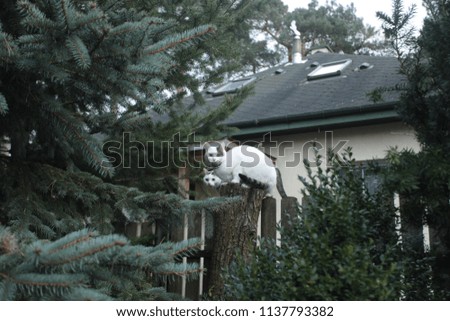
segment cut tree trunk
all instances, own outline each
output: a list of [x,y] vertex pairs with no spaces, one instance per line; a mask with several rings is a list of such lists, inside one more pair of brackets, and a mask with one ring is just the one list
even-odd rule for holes
[[224,283],[222,275],[223,269],[228,267],[238,254],[245,260],[251,253],[256,245],[258,219],[265,193],[263,190],[251,188],[244,188],[237,184],[228,184],[220,187],[219,191],[221,196],[241,196],[241,200],[226,207],[222,213],[217,213],[214,218],[214,247],[212,251],[211,263],[208,269],[209,281],[210,286],[208,291],[210,296],[215,299],[222,297],[224,288]]

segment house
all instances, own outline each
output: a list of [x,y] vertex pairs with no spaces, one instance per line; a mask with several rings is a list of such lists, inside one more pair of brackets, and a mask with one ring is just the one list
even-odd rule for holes
[[317,52],[296,63],[289,63],[226,84],[208,92],[205,96],[206,103],[213,108],[221,103],[225,94],[231,94],[241,87],[250,85],[254,86],[254,91],[223,123],[239,129],[232,138],[243,144],[257,145],[275,160],[282,176],[286,194],[300,198],[301,184],[297,177],[306,175],[303,159],[314,161],[313,146],[325,153],[331,148],[336,153],[343,152],[346,148],[351,147],[355,159],[361,162],[384,158],[388,149],[394,146],[416,150],[420,148],[412,129],[403,124],[395,109],[400,93],[393,91],[386,91],[381,96],[371,95],[377,88],[390,88],[405,80],[399,72],[399,63],[395,57],[384,57]]

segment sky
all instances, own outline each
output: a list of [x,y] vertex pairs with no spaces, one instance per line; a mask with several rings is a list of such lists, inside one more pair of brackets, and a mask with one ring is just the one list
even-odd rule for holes
[[[345,6],[349,5],[353,2],[356,9],[356,17],[362,17],[365,23],[380,29],[381,27],[381,22],[376,17],[375,12],[380,11],[390,15],[392,10],[392,0],[378,0],[374,1],[364,0],[336,0],[336,3],[341,4]],[[404,0],[403,3],[405,8],[409,8],[412,4],[416,4],[416,8],[417,12],[414,21],[416,28],[420,29],[423,19],[425,16],[425,9],[422,5],[422,0]],[[281,0],[288,6],[290,11],[300,7],[306,8],[310,0]],[[327,0],[319,0],[319,5],[325,4]]]

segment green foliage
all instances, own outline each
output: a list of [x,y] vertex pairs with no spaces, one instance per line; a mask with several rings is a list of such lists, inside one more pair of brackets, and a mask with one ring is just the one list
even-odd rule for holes
[[[308,176],[301,179],[305,187],[302,191],[303,198],[307,198],[307,205],[299,207],[299,217],[293,217],[289,228],[281,229],[281,245],[277,246],[274,242],[264,240],[252,258],[246,262],[238,262],[228,271],[226,285],[227,298],[242,300],[396,300],[400,298],[402,264],[398,260],[400,249],[395,224],[395,212],[390,195],[381,190],[370,193],[361,177],[361,171],[348,154],[342,158],[343,162],[336,157],[332,160],[332,166],[325,168],[313,168],[307,163]],[[317,155],[319,164],[321,159]]]
[[[171,104],[166,94],[181,84],[170,78],[187,70],[202,53],[199,43],[217,30],[212,24],[198,22],[180,28],[177,20],[159,16],[153,11],[137,7],[139,1],[36,0],[0,1],[0,134],[2,151],[11,146],[9,153],[0,154],[0,233],[3,241],[11,240],[14,249],[0,248],[0,294],[2,298],[19,300],[62,299],[112,299],[129,300],[174,298],[160,287],[167,279],[182,276],[195,276],[198,271],[197,265],[179,265],[180,258],[191,254],[199,245],[197,239],[176,244],[166,243],[154,247],[132,246],[122,237],[112,234],[117,227],[124,223],[161,221],[167,226],[173,225],[185,214],[198,213],[207,205],[212,212],[221,204],[233,201],[220,199],[196,202],[177,196],[177,181],[166,177],[174,173],[174,167],[150,173],[139,172],[129,180],[118,164],[104,150],[105,142],[117,140],[122,143],[122,134],[128,131],[145,141],[169,141],[178,131],[187,134],[191,129],[201,130],[206,137],[219,117],[234,109],[243,95],[228,100],[215,115],[213,111],[199,115],[190,115],[189,111]],[[174,189],[156,184],[156,180],[169,181]],[[192,50],[197,51],[197,56],[185,55]],[[170,146],[176,153],[181,146]],[[184,114],[185,125],[178,116]],[[147,157],[152,160],[152,149]]]
[[[434,0],[423,1],[429,13],[418,38],[414,36],[408,23],[414,13],[414,7],[404,11],[402,0],[394,0],[392,16],[381,13],[377,14],[384,22],[385,33],[391,37],[393,47],[397,54],[401,64],[401,72],[407,77],[407,84],[403,89],[398,110],[404,121],[413,128],[422,148],[418,153],[408,150],[392,151],[387,155],[391,165],[385,176],[387,187],[394,192],[399,193],[402,204],[402,224],[407,241],[404,245],[418,261],[412,264],[412,276],[406,281],[410,283],[408,295],[413,299],[447,299],[450,287],[450,275],[448,271],[450,264],[450,170],[448,162],[450,155],[450,102],[448,93],[450,89],[450,68],[448,62],[448,53],[450,49],[447,32],[450,25],[450,5],[448,1]],[[425,222],[430,227],[430,251],[424,253],[422,227]]]
[[279,55],[276,51],[272,50],[267,42],[256,40],[251,31],[251,21],[257,13],[254,0],[237,1],[233,0],[207,0],[203,1],[193,0],[148,0],[144,1],[136,0],[127,3],[137,9],[149,11],[152,15],[168,20],[176,21],[175,31],[183,31],[202,24],[209,24],[214,23],[216,30],[214,37],[209,37],[202,42],[189,48],[181,53],[174,53],[179,67],[167,78],[167,83],[177,88],[183,87],[197,94],[199,87],[203,88],[223,82],[227,74],[255,71],[262,67],[275,64],[279,61]]
[[319,46],[328,46],[335,52],[340,52],[341,50],[346,53],[369,54],[376,50],[382,49],[385,45],[375,39],[376,32],[374,27],[364,24],[363,19],[356,16],[356,10],[353,4],[346,6],[338,4],[334,1],[328,2],[324,5],[319,6],[318,1],[310,1],[307,8],[298,8],[291,12],[287,12],[287,6],[284,5],[281,0],[261,0],[255,2],[256,9],[253,21],[253,27],[267,34],[281,46],[285,48],[290,53],[292,46],[292,37],[289,30],[291,21],[295,21],[299,32],[301,33],[301,38],[306,50]]
[[448,63],[448,52],[449,48],[447,31],[450,26],[449,16],[450,12],[450,7],[447,2],[437,1],[428,1],[437,16],[424,19],[424,25],[417,43],[420,49],[408,62],[405,69],[410,85],[403,98],[400,110],[405,121],[416,130],[419,140],[423,145],[441,147],[446,154],[450,152],[450,134],[449,130],[450,116],[450,99],[447,93],[450,89],[450,69]]
[[[401,217],[403,246],[406,260],[411,263],[406,265],[408,269],[405,274],[405,298],[413,300],[437,300],[448,299],[449,278],[447,272],[449,264],[448,257],[450,225],[450,208],[449,204],[450,176],[450,165],[447,160],[448,155],[442,149],[425,147],[420,153],[409,150],[390,150],[387,159],[391,165],[383,174],[385,187],[389,190],[399,193],[401,201]],[[430,249],[424,249],[423,223],[430,227]]]
[[393,50],[395,55],[400,58],[406,58],[411,52],[415,50],[415,28],[410,24],[416,12],[416,5],[414,4],[405,10],[402,0],[392,0],[392,13],[391,17],[387,14],[379,11],[376,14],[377,18],[382,21],[382,27],[385,37],[390,45],[390,49]]
[[375,34],[375,28],[364,24],[363,19],[356,16],[356,9],[353,4],[344,7],[344,6],[333,1],[329,2],[324,6],[319,7],[317,1],[311,1],[307,9],[297,9],[292,12],[291,19],[296,20],[299,31],[301,32],[305,43],[310,47],[314,47],[320,45],[328,45],[334,52],[356,53],[358,54],[370,52],[372,50],[379,49],[380,45],[374,38]]
[[[200,241],[194,239],[178,244],[166,243],[155,247],[131,246],[124,237],[117,235],[106,235],[102,236],[89,230],[82,230],[71,233],[53,242],[43,241],[37,241],[29,243],[20,242],[10,230],[0,226],[0,300],[21,300],[25,299],[40,300],[102,300],[171,299],[173,296],[157,288],[152,288],[152,282],[156,283],[156,279],[165,279],[179,275],[196,275],[200,269],[195,265],[187,265],[173,262],[192,253],[193,249],[198,248]],[[146,283],[141,283],[144,275],[153,275]]]

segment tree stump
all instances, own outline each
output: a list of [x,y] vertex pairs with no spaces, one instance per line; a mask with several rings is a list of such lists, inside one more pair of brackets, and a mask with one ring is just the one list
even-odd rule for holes
[[226,207],[221,213],[217,213],[214,218],[214,246],[212,252],[211,263],[208,271],[210,288],[209,293],[212,298],[219,298],[223,295],[224,285],[222,274],[224,268],[228,267],[239,253],[245,260],[256,246],[258,217],[261,209],[263,199],[265,195],[265,191],[259,189],[249,188],[244,188],[237,184],[228,184],[220,187],[219,192],[221,196],[240,196],[241,200]]

